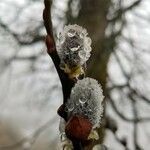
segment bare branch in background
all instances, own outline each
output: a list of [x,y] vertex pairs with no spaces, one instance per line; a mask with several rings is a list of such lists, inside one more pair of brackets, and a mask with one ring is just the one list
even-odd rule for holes
[[34,32],[32,38],[34,39],[27,41],[29,40],[25,41],[27,40],[22,40],[18,34],[17,34],[9,28],[9,26],[5,24],[0,20],[0,26],[4,28],[10,35],[12,35],[15,40],[22,46],[29,45],[42,41],[44,38],[44,36],[43,36],[37,33],[39,33],[38,29],[39,31],[41,27],[37,28]]
[[142,0],[138,0],[134,2],[132,2],[134,3],[129,6],[124,8],[121,7],[121,9],[120,7],[118,11],[117,9],[116,16],[114,18],[107,20],[110,22],[114,22],[120,19],[121,19],[122,15],[123,15],[128,11],[130,11],[137,6],[142,2]]

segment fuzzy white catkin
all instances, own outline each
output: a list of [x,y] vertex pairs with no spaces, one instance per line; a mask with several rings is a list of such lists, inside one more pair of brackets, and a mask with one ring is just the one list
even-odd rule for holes
[[95,79],[89,78],[85,78],[83,79],[78,81],[73,88],[71,92],[70,99],[67,101],[65,109],[68,113],[68,117],[70,117],[73,115],[79,115],[84,116],[90,120],[93,125],[93,128],[99,127],[101,122],[101,118],[103,113],[103,109],[102,102],[104,98],[103,93],[101,86]]
[[85,64],[85,63],[89,58],[91,54],[90,55],[91,49],[91,39],[87,36],[88,34],[86,30],[80,26],[75,24],[76,25],[69,25],[64,27],[64,29],[59,35],[57,42],[56,41],[57,51],[61,61],[61,65],[67,64],[70,68]]

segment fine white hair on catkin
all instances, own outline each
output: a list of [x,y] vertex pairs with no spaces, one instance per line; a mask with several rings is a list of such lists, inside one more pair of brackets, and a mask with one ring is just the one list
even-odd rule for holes
[[73,115],[80,115],[85,117],[89,119],[93,125],[93,128],[99,127],[100,125],[103,112],[103,107],[102,102],[104,98],[103,93],[101,86],[97,81],[97,80],[90,78],[88,78],[88,77],[81,80],[78,80],[78,81],[73,88],[71,92],[70,99],[69,98],[66,104],[65,109],[68,113],[68,117],[70,117]]
[[85,29],[80,26],[75,24],[76,25],[69,25],[65,26],[63,31],[59,34],[57,42],[56,41],[57,51],[61,61],[61,65],[67,64],[69,67],[73,67],[82,65],[86,63],[86,62],[89,58],[91,54],[90,55],[91,49],[91,40],[88,36],[86,29]]

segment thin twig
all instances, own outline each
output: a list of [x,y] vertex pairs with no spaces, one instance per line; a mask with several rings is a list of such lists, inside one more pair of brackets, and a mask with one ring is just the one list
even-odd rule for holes
[[[135,150],[142,150],[139,145],[138,142],[138,122],[135,120],[134,119],[133,126],[133,140],[134,142]],[[134,118],[138,118],[138,114],[136,104],[136,100],[132,94],[133,93],[129,93],[129,95],[132,105],[133,112]]]
[[[43,16],[44,24],[47,34],[46,38],[47,52],[52,59],[52,60],[54,64],[60,79],[62,85],[63,95],[63,104],[65,104],[67,100],[70,96],[71,90],[75,83],[75,81],[71,80],[68,76],[64,71],[60,69],[59,64],[60,66],[60,60],[56,50],[55,39],[54,41],[53,30],[51,18],[51,14],[50,10],[51,10],[52,1],[50,0],[44,0],[45,7],[43,11]],[[74,150],[81,150],[83,149],[81,144],[80,141],[72,140],[73,146],[74,146]],[[67,122],[67,118],[65,115],[64,118]]]
[[68,75],[65,73],[64,72],[64,71],[60,69],[59,64],[60,64],[60,60],[58,55],[56,49],[55,41],[53,35],[52,26],[50,10],[52,4],[51,0],[44,0],[45,6],[43,13],[44,26],[45,26],[47,32],[46,43],[47,47],[47,51],[50,57],[51,57],[56,68],[61,82],[63,91],[64,101],[63,103],[65,103],[68,98],[69,98],[71,90],[75,83],[73,80],[69,79]]
[[145,117],[131,118],[126,117],[126,116],[119,111],[115,103],[109,95],[107,95],[107,97],[112,107],[119,117],[124,120],[128,122],[135,122],[133,121],[138,122],[149,122],[150,121],[150,117]]

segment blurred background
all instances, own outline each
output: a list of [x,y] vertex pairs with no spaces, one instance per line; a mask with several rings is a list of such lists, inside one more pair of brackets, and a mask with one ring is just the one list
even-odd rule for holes
[[[86,28],[92,40],[92,55],[88,63],[87,76],[95,78],[102,84],[104,92],[106,105],[105,106],[105,112],[103,142],[107,147],[113,150],[149,150],[150,134],[150,55],[150,0],[53,0],[52,10],[52,18],[55,37],[57,37],[58,33],[62,30],[65,24],[77,24]],[[62,93],[59,79],[51,59],[46,52],[44,41],[45,31],[42,19],[42,12],[44,7],[43,0],[1,0],[0,3],[0,150],[54,150],[58,149],[59,137],[59,133],[58,129],[59,123],[59,118],[56,112],[58,107],[62,104]]]

